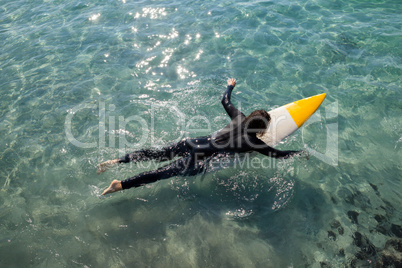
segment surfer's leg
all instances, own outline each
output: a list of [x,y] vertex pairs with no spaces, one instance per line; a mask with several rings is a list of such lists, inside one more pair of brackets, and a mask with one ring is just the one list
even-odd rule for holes
[[143,161],[154,160],[161,161],[159,162],[170,160],[177,156],[182,156],[189,152],[190,150],[187,143],[187,139],[184,139],[178,143],[169,145],[161,149],[145,149],[136,151],[132,153],[127,154],[122,157],[118,159],[110,160],[104,162],[100,164],[97,173],[99,174],[105,171],[109,168],[117,164],[124,163]]
[[166,179],[178,175],[182,175],[186,173],[186,171],[190,170],[194,167],[194,162],[192,156],[187,156],[189,157],[182,158],[170,164],[160,168],[156,170],[151,171],[142,173],[134,177],[128,179],[122,182],[122,189],[128,189],[132,187],[138,187],[147,184],[155,182],[159,180]]
[[192,155],[192,154],[180,159],[170,164],[153,171],[145,172],[133,177],[123,181],[114,180],[109,187],[104,191],[102,195],[103,195],[130,188],[134,187],[138,187],[161,180],[169,178],[178,175],[183,175],[192,176],[200,173],[206,170],[206,166],[210,157],[205,158],[202,154],[198,155]]
[[166,179],[178,175],[185,175],[188,171],[189,175],[194,174],[194,170],[195,166],[193,157],[191,155],[180,159],[170,164],[153,171],[145,172],[128,179],[121,181],[114,180],[109,187],[104,191],[102,195],[103,195],[130,188],[134,187],[138,187],[164,179]]
[[104,195],[134,187],[138,187],[161,180],[169,178],[178,175],[182,175],[193,176],[206,171],[209,162],[214,156],[206,157],[202,154],[197,154],[195,155],[191,154],[186,157],[180,159],[170,164],[153,171],[145,172],[123,181],[113,180],[109,187],[101,194]]
[[161,149],[147,149],[136,151],[132,153],[127,154],[119,159],[119,163],[125,163],[143,161],[153,160],[164,161],[170,160],[177,156],[182,156],[186,153],[190,152],[187,144],[187,140],[184,139],[178,143],[169,145]]

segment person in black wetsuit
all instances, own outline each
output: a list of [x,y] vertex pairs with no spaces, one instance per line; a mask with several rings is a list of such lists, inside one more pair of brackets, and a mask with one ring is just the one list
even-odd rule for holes
[[102,194],[103,195],[130,188],[137,187],[160,180],[169,178],[178,175],[195,175],[205,170],[206,165],[211,158],[218,156],[232,155],[236,153],[243,153],[255,151],[268,156],[276,158],[287,158],[302,151],[279,151],[269,146],[257,137],[259,132],[261,135],[267,128],[270,121],[270,116],[265,110],[258,110],[253,112],[247,117],[232,104],[230,99],[232,91],[236,84],[236,79],[229,79],[227,88],[222,99],[222,105],[231,119],[230,123],[222,129],[216,133],[208,136],[195,138],[187,138],[177,143],[161,149],[148,149],[136,151],[126,155],[119,159],[109,160],[99,165],[98,174],[105,171],[107,168],[116,164],[123,163],[153,160],[164,161],[171,160],[176,157],[181,158],[154,171],[145,172],[123,181],[113,180],[111,184]]

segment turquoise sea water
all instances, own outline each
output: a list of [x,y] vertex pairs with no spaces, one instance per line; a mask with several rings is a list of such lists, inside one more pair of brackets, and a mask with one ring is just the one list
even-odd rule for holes
[[[0,0],[0,267],[379,267],[383,266],[396,267],[401,263],[402,213],[401,161],[402,155],[401,109],[402,5],[400,1],[310,1],[126,1],[8,1]],[[236,77],[238,82],[231,100],[246,114],[256,109],[268,109],[323,92],[328,94],[321,107],[304,127],[279,145],[279,149],[304,149],[310,152],[310,160],[300,157],[287,160],[266,162],[264,166],[231,166],[194,177],[177,177],[102,198],[100,194],[114,178],[121,180],[156,167],[152,165],[122,165],[100,175],[96,174],[97,164],[138,148],[164,145],[184,137],[206,135],[223,127],[228,121],[220,102],[228,77]]]

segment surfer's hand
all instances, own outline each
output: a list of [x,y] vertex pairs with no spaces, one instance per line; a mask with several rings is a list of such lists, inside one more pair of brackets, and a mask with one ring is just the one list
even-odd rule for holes
[[236,79],[232,78],[230,78],[230,80],[229,78],[227,82],[229,87],[231,84],[234,88],[236,84]]
[[302,157],[306,158],[308,161],[310,157],[310,155],[307,151],[303,150],[301,150],[300,152],[299,150],[299,155]]

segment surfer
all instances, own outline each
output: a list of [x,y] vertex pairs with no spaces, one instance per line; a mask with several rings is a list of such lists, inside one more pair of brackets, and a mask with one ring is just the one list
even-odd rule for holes
[[107,161],[100,164],[97,173],[99,174],[115,164],[152,160],[163,161],[171,160],[177,156],[181,158],[171,163],[156,170],[145,172],[123,181],[113,180],[109,187],[101,194],[104,195],[118,191],[140,186],[178,175],[195,175],[205,170],[208,161],[214,157],[223,157],[237,153],[244,153],[255,151],[270,157],[279,158],[287,158],[301,152],[302,151],[280,151],[269,146],[262,141],[258,137],[265,132],[271,119],[269,114],[264,110],[257,110],[253,112],[247,117],[232,104],[231,99],[231,94],[236,84],[236,80],[232,78],[227,81],[228,85],[221,102],[224,108],[231,119],[231,122],[221,130],[211,135],[197,138],[186,138],[175,144],[170,145],[161,149],[148,149],[136,151],[117,159]]

